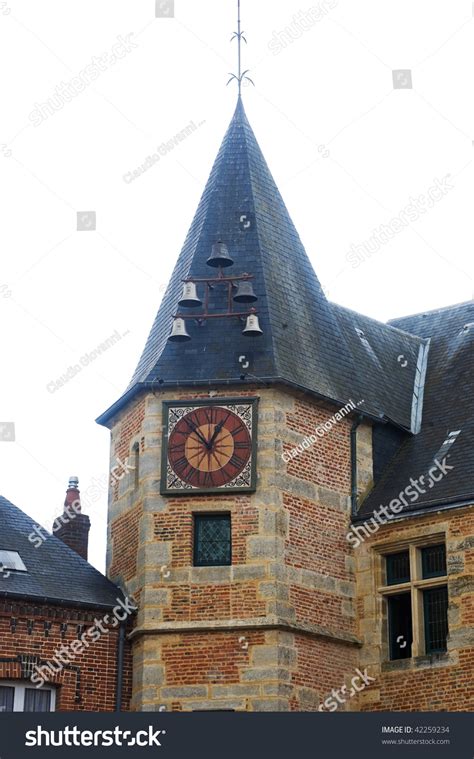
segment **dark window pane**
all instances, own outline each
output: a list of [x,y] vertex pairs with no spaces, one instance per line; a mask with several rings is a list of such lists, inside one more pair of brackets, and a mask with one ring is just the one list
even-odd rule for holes
[[442,587],[426,590],[423,594],[425,629],[426,654],[444,652],[447,648],[447,640],[448,628],[447,619],[448,597],[447,585]]
[[0,712],[13,712],[14,696],[14,687],[8,687],[0,686]]
[[410,573],[409,552],[405,551],[386,556],[386,568],[387,584],[391,585],[410,581]]
[[195,515],[195,526],[194,566],[219,566],[231,564],[231,522],[230,515]]
[[411,593],[405,593],[387,597],[388,609],[389,631],[390,660],[411,658],[412,637]]
[[46,691],[34,689],[25,689],[24,712],[47,712],[51,710],[51,691]]
[[447,574],[446,563],[446,549],[444,544],[440,544],[442,545],[430,546],[422,549],[422,575],[423,579],[440,576],[443,576]]

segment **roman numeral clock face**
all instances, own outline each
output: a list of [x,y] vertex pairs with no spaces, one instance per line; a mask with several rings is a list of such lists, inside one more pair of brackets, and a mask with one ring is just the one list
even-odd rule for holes
[[212,404],[208,402],[164,403],[165,420],[163,450],[161,493],[166,494],[183,494],[224,491],[255,491],[256,462],[255,457],[257,399],[237,399],[232,401],[224,400]]

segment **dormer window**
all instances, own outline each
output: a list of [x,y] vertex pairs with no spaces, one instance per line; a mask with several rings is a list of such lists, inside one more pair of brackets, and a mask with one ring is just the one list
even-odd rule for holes
[[0,549],[0,567],[4,570],[8,570],[18,572],[27,572],[27,569],[19,553],[18,552],[4,549]]

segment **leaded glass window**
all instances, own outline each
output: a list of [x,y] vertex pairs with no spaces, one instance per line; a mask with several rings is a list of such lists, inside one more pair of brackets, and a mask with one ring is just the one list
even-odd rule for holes
[[447,644],[448,624],[447,620],[448,598],[447,585],[442,587],[425,590],[423,595],[425,626],[425,645],[427,654],[443,652],[447,650]]
[[393,660],[430,655],[442,655],[447,651],[448,623],[447,553],[445,543],[441,542],[439,534],[430,544],[426,538],[400,549],[388,552],[382,557],[381,576],[383,584],[379,590],[385,600],[385,608],[387,613],[383,643],[389,658]]
[[410,658],[412,654],[412,625],[411,592],[399,594],[388,597],[389,633],[390,657],[391,660]]
[[229,514],[207,515],[196,515],[194,517],[194,566],[222,566],[231,564],[231,518]]
[[446,549],[444,544],[432,546],[421,549],[422,559],[422,573],[423,579],[426,579],[439,576],[443,576],[447,574],[446,561]]
[[387,585],[391,585],[398,584],[410,581],[410,571],[409,552],[407,551],[397,553],[386,556],[386,565]]

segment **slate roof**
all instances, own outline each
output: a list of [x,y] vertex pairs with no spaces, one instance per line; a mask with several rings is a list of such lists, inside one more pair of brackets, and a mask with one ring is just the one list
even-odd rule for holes
[[[416,432],[419,428],[419,421],[423,400],[422,388],[418,390],[418,384],[422,384],[422,373],[426,368],[426,362],[429,352],[429,341],[390,325],[385,324],[336,304],[331,304],[349,347],[353,364],[359,368],[363,397],[367,397],[383,411],[383,416],[404,429]],[[360,409],[365,410],[365,402]]]
[[5,498],[0,495],[0,549],[18,552],[26,567],[28,572],[12,572],[6,577],[6,572],[0,573],[0,596],[8,596],[24,598],[30,600],[55,602],[90,608],[113,608],[117,603],[117,598],[123,598],[123,594],[115,585],[55,536],[49,535],[43,544],[37,547],[27,539],[35,528],[35,521]]
[[[381,504],[387,504],[414,478],[427,473],[435,458],[448,453],[455,470],[413,504],[411,510],[474,499],[473,381],[474,327],[463,328],[474,320],[473,302],[396,320],[386,324],[328,302],[256,140],[240,97],[132,381],[121,398],[96,421],[108,426],[117,412],[138,392],[157,385],[163,387],[225,384],[242,386],[242,373],[249,381],[284,382],[342,406],[351,398],[375,424],[377,483],[360,508],[358,518],[364,518]],[[170,343],[168,339],[185,278],[214,275],[206,264],[213,242],[225,241],[236,264],[226,274],[253,273],[262,338],[244,338],[239,321],[212,319],[201,327],[189,317],[186,323],[192,339],[189,343]],[[215,312],[227,310],[225,300],[215,288],[209,307]],[[444,444],[450,432],[461,431],[454,442]],[[244,371],[238,359],[244,355],[251,365]]]
[[[380,479],[359,510],[358,518],[365,518],[381,505],[388,505],[410,482],[411,476],[415,479],[427,473],[436,458],[441,461],[446,456],[448,465],[453,467],[442,479],[401,513],[403,514],[423,509],[474,501],[474,301],[394,320],[390,324],[425,339],[430,338],[430,345],[424,393],[423,415],[420,433],[406,438]],[[450,433],[459,432],[452,443],[448,442]]]
[[[247,372],[249,381],[256,377],[266,381],[289,383],[342,406],[350,399],[357,403],[363,400],[362,411],[376,419],[384,417],[403,429],[413,429],[413,400],[418,352],[424,341],[330,304],[326,298],[253,133],[239,97],[235,112],[218,154],[196,213],[136,370],[125,394],[96,421],[106,425],[122,406],[144,387],[158,383],[163,386],[206,384],[241,384],[242,366],[238,358],[245,355],[250,362]],[[173,316],[177,311],[184,277],[212,277],[212,270],[206,264],[213,242],[225,241],[236,264],[225,274],[253,273],[262,337],[250,338],[242,335],[242,325],[236,320],[210,319],[202,327],[190,319],[186,322],[191,341],[185,344],[168,342]],[[369,352],[355,331],[355,324],[362,324],[376,357]],[[225,301],[215,288],[211,301],[214,311],[225,310]],[[401,353],[408,358],[408,367],[403,371],[396,360]],[[248,229],[239,222],[243,214],[251,223]]]

